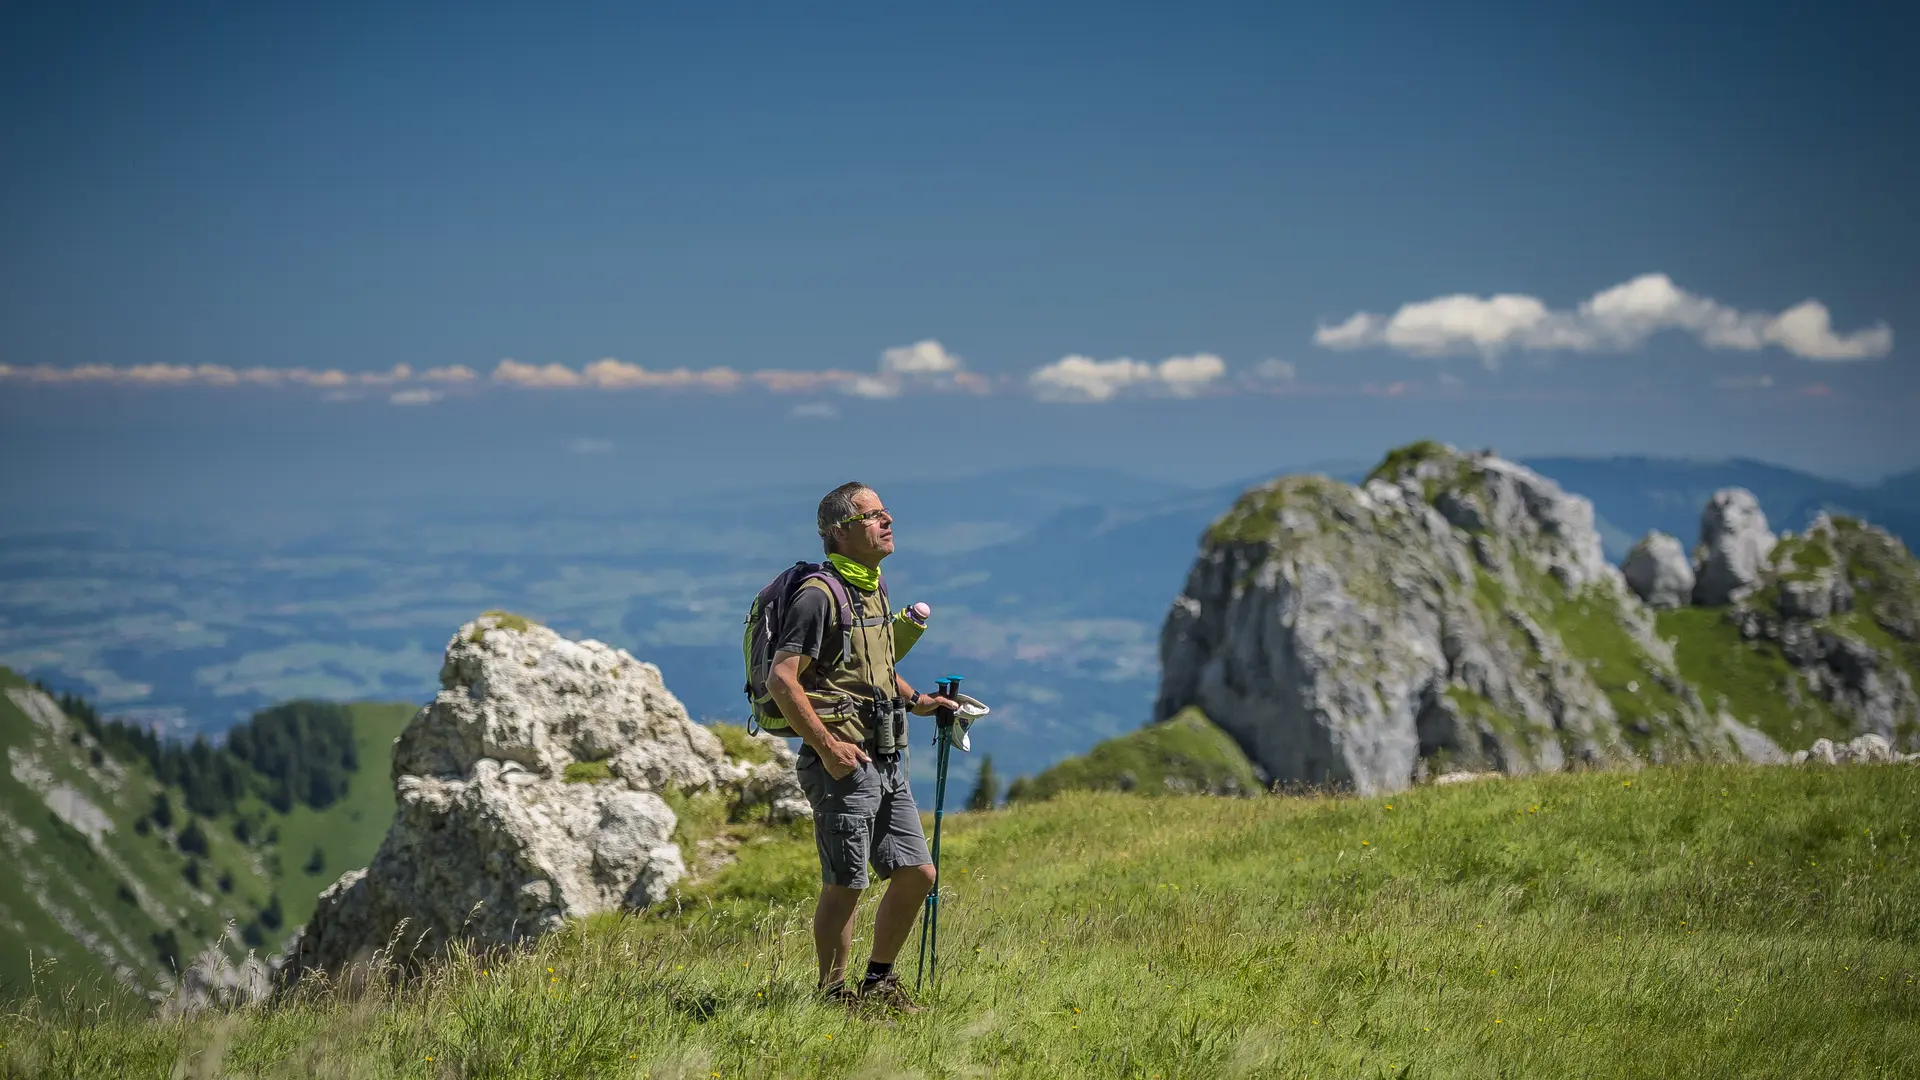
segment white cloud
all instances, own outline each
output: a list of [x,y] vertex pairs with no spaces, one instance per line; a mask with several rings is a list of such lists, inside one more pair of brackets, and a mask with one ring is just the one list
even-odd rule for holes
[[949,352],[936,340],[928,339],[910,345],[891,347],[882,351],[876,374],[852,375],[840,384],[843,392],[872,399],[896,398],[910,388],[948,390],[959,388],[978,391],[986,387],[983,379],[966,371],[963,359]]
[[581,376],[570,368],[556,363],[539,366],[521,363],[508,358],[499,362],[491,376],[495,381],[528,388],[568,388],[582,385]]
[[1673,330],[1689,333],[1708,348],[1756,351],[1772,344],[1802,359],[1829,361],[1869,359],[1886,355],[1892,348],[1892,330],[1883,323],[1848,334],[1834,333],[1826,306],[1809,299],[1779,314],[1741,311],[1680,289],[1664,274],[1646,274],[1595,294],[1572,310],[1553,310],[1535,296],[1502,293],[1490,297],[1456,294],[1403,305],[1390,317],[1360,311],[1336,325],[1319,327],[1314,335],[1315,344],[1337,350],[1382,346],[1413,355],[1435,357],[1478,353],[1490,366],[1507,350],[1621,352],[1640,347],[1657,332]]
[[445,395],[441,391],[426,387],[414,387],[393,392],[389,398],[389,403],[398,406],[419,406],[432,404],[442,399]]
[[1172,357],[1156,365],[1125,358],[1101,361],[1080,355],[1071,355],[1033,371],[1028,378],[1029,387],[1040,399],[1050,401],[1098,402],[1110,400],[1126,390],[1136,388],[1182,396],[1192,396],[1225,374],[1226,366],[1219,357],[1211,354],[1197,354],[1192,356]]
[[813,419],[828,420],[837,419],[840,415],[839,409],[831,403],[825,402],[806,402],[794,406],[789,413],[790,417],[796,419]]
[[1294,380],[1298,374],[1296,364],[1276,358],[1269,358],[1256,365],[1253,370],[1254,376],[1260,380],[1272,382],[1289,382]]
[[719,390],[730,390],[736,387],[742,378],[737,372],[725,367],[698,370],[679,368],[667,371],[651,371],[640,366],[609,358],[587,365],[581,373],[581,382],[604,389],[702,387]]
[[900,379],[881,376],[859,375],[843,384],[843,389],[846,393],[871,399],[885,399],[899,396],[903,388]]
[[1315,343],[1327,348],[1342,349],[1360,347],[1370,343],[1378,333],[1381,320],[1376,316],[1362,312],[1356,313],[1340,324],[1331,327],[1323,326],[1317,328],[1314,337]]
[[1107,401],[1124,388],[1154,378],[1154,370],[1151,365],[1126,358],[1102,361],[1079,355],[1071,355],[1033,371],[1029,377],[1029,384],[1042,400],[1073,401]]
[[822,371],[799,369],[767,369],[754,372],[750,378],[771,393],[808,393],[842,384],[858,377],[854,373],[833,369]]
[[938,341],[929,339],[910,345],[887,348],[882,352],[879,369],[882,374],[908,375],[933,374],[949,374],[964,370],[965,364],[961,358],[947,351]]
[[1224,376],[1227,367],[1219,356],[1204,353],[1191,356],[1174,357],[1164,360],[1157,366],[1156,374],[1160,382],[1175,396],[1193,396],[1208,384]]

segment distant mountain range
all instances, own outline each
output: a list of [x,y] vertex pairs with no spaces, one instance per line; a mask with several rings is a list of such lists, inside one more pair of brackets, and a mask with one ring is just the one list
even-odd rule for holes
[[1543,456],[1523,463],[1594,502],[1609,556],[1617,561],[1648,528],[1670,533],[1690,548],[1697,537],[1700,509],[1715,490],[1742,486],[1757,495],[1774,529],[1802,530],[1821,511],[1863,518],[1883,527],[1911,545],[1920,534],[1920,469],[1898,474],[1873,485],[1857,485],[1747,459],[1705,462],[1643,457],[1577,458]]
[[[746,598],[785,563],[819,555],[812,521],[818,490],[758,484],[665,503],[654,509],[475,504],[460,511],[275,539],[270,516],[244,542],[209,535],[165,542],[114,530],[0,533],[0,663],[95,700],[108,712],[160,723],[175,731],[218,733],[255,710],[291,698],[424,701],[436,688],[441,651],[452,629],[489,607],[525,612],[569,636],[599,638],[656,663],[695,717],[740,716],[739,625]],[[996,710],[983,736],[1003,776],[1031,773],[1146,721],[1157,685],[1159,627],[1207,528],[1245,488],[1283,472],[1317,472],[1353,482],[1373,463],[1335,460],[1197,490],[1100,468],[1034,468],[880,486],[898,519],[903,551],[886,567],[895,599],[933,603],[935,623],[904,671],[917,683],[959,672]],[[1864,487],[1753,461],[1546,457],[1524,462],[1594,501],[1609,556],[1616,559],[1649,527],[1694,542],[1699,509],[1713,489],[1734,484],[1755,490],[1776,528],[1802,528],[1821,508],[1852,512],[1905,537],[1920,536],[1920,471]],[[961,776],[971,776],[972,757],[960,755]]]

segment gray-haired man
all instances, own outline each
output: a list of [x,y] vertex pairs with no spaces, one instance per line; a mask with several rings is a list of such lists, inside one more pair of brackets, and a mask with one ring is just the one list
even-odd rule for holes
[[[845,636],[839,632],[833,601],[823,582],[813,581],[799,589],[775,634],[776,649],[767,684],[784,717],[804,743],[798,762],[799,779],[811,805],[824,882],[813,925],[821,989],[829,999],[879,1001],[906,1011],[918,1011],[891,968],[936,878],[906,772],[904,731],[882,730],[895,724],[891,698],[909,699],[913,714],[928,715],[955,703],[916,691],[895,672],[890,613],[879,585],[879,563],[894,551],[893,520],[872,488],[856,482],[841,485],[820,501],[816,521],[828,559],[852,600],[854,623]],[[871,957],[858,991],[849,990],[844,982],[858,901],[868,882],[868,863],[889,885],[877,912]]]

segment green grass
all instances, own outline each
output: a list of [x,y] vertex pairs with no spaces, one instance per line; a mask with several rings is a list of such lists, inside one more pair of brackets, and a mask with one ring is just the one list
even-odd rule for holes
[[1621,722],[1623,736],[1643,755],[1653,739],[1668,733],[1674,721],[1685,715],[1686,704],[1658,680],[1652,660],[1628,632],[1619,615],[1619,599],[1600,588],[1589,588],[1570,595],[1549,580],[1538,588],[1556,598],[1546,605],[1547,621],[1572,656],[1584,661],[1593,680],[1608,698]]
[[699,791],[690,793],[669,786],[659,794],[676,815],[676,827],[672,838],[690,861],[696,856],[701,841],[720,838],[728,832],[730,808],[727,797],[718,791]]
[[[0,893],[0,999],[39,986],[58,988],[76,986],[122,968],[132,988],[156,988],[166,969],[155,936],[172,934],[186,962],[230,920],[245,921],[273,888],[271,879],[226,829],[203,821],[209,851],[199,859],[203,885],[196,890],[182,874],[190,860],[161,829],[137,830],[134,824],[147,815],[159,787],[142,768],[127,767],[121,780],[91,763],[85,746],[40,728],[8,698],[0,695],[0,743],[6,744],[9,767],[0,774],[0,822],[5,834]],[[60,820],[37,787],[21,779],[35,772],[76,793],[104,815],[109,826],[96,843]],[[0,688],[26,689],[29,684],[10,670],[0,669]],[[189,819],[176,792],[174,830],[185,830]],[[216,883],[223,873],[232,875],[233,891],[222,892]],[[66,722],[68,737],[80,728]],[[15,762],[30,766],[16,774]]]
[[1084,755],[1064,760],[1030,779],[1017,779],[1007,793],[1009,801],[1045,800],[1067,791],[1129,791],[1145,794],[1192,793],[1226,794],[1231,793],[1254,794],[1264,790],[1251,763],[1231,737],[1213,724],[1196,708],[1187,708],[1170,719],[1100,743]]
[[1682,677],[1697,689],[1709,711],[1722,703],[1735,718],[1763,732],[1788,751],[1804,748],[1820,737],[1851,738],[1851,728],[1804,686],[1777,646],[1768,642],[1746,642],[1723,609],[1687,608],[1658,612],[1657,633],[1674,643],[1676,665]]
[[[536,624],[522,615],[498,609],[483,612],[480,618],[491,618],[495,624],[492,628],[505,629],[524,632]],[[468,636],[468,641],[477,643],[484,639],[487,628],[477,626]]]
[[[592,919],[511,958],[453,957],[411,985],[354,996],[320,993],[270,1009],[167,1022],[39,1000],[0,1018],[0,1075],[452,1077],[1230,1077],[1898,1077],[1920,1073],[1920,850],[1920,768],[1699,766],[1621,774],[1589,773],[1425,788],[1390,797],[1141,798],[1084,792],[947,822],[940,984],[925,995],[933,1010],[885,1025],[814,1004],[810,913],[817,872],[811,839],[797,829],[742,846],[734,866],[654,916]],[[900,959],[911,984],[913,941]]]
[[764,743],[750,735],[745,726],[722,721],[711,724],[711,728],[721,741],[725,753],[730,757],[753,764],[765,763],[773,759],[772,750]]
[[[285,934],[304,925],[316,905],[318,894],[346,871],[367,865],[392,824],[396,806],[390,774],[393,742],[418,710],[416,706],[399,703],[358,703],[351,705],[360,767],[350,779],[347,796],[319,811],[297,802],[286,815],[269,814],[269,824],[279,829],[278,853],[281,873],[276,886],[285,914]],[[317,846],[326,854],[325,867],[315,876],[304,870],[309,854]]]
[[610,767],[604,760],[572,761],[563,770],[562,778],[564,783],[588,783],[605,781],[614,779]]
[[1376,479],[1392,480],[1405,471],[1425,461],[1449,456],[1449,451],[1445,445],[1433,440],[1419,440],[1390,450],[1375,468],[1369,472],[1364,482],[1369,483]]
[[1329,499],[1351,497],[1349,485],[1317,475],[1298,475],[1286,477],[1252,489],[1242,495],[1226,513],[1209,527],[1206,538],[1210,544],[1259,543],[1274,539],[1281,510],[1292,500],[1316,507]]
[[[301,804],[282,816],[251,796],[240,807],[264,837],[271,828],[278,842],[247,845],[234,837],[234,815],[198,819],[209,850],[193,859],[201,867],[201,885],[195,889],[183,875],[190,857],[160,828],[139,829],[161,788],[142,764],[122,763],[122,780],[93,765],[85,745],[53,736],[33,723],[10,699],[0,695],[0,742],[68,785],[105,813],[112,826],[96,845],[57,819],[40,793],[7,770],[0,773],[0,823],[11,842],[0,848],[7,867],[0,881],[0,1000],[27,991],[37,984],[49,992],[98,983],[114,968],[124,969],[133,990],[159,990],[170,970],[162,961],[156,935],[171,935],[184,962],[222,935],[228,922],[245,927],[278,894],[284,919],[280,930],[263,929],[263,951],[272,951],[310,916],[318,894],[345,870],[367,864],[391,823],[395,804],[388,772],[391,741],[415,710],[409,705],[352,705],[361,769],[350,777],[347,795],[319,812]],[[176,834],[190,819],[179,791],[171,792]],[[0,690],[29,685],[15,673],[0,667]],[[315,846],[326,856],[318,874],[304,871]]]

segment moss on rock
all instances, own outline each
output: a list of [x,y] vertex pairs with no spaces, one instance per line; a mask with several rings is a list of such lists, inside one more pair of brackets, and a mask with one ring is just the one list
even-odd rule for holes
[[518,614],[502,610],[495,609],[483,612],[476,621],[473,628],[467,636],[467,640],[474,643],[483,641],[487,632],[492,629],[504,629],[523,632],[538,624]]

